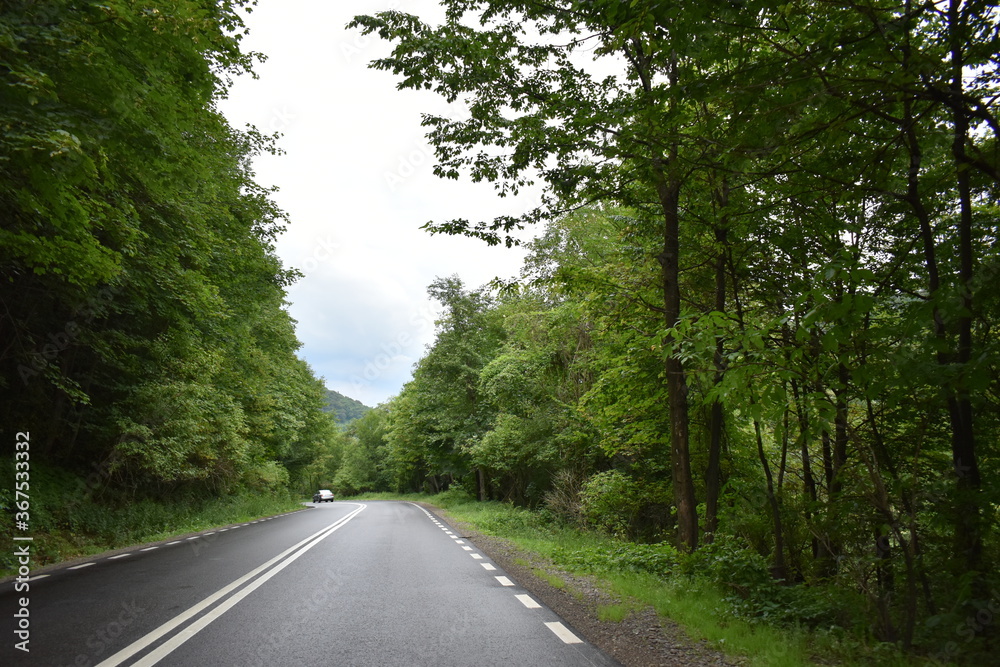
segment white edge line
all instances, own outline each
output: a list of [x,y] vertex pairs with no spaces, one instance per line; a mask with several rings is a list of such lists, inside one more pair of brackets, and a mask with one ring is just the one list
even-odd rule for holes
[[94,565],[97,564],[94,562],[90,562],[68,568],[67,569],[71,570],[75,570]]
[[539,608],[542,606],[529,596],[531,595],[523,594],[519,594],[515,596],[526,608],[532,609]]
[[[332,532],[348,521],[367,506],[361,504],[357,509],[339,520],[308,537],[203,600],[100,663],[96,667],[114,667],[159,639],[163,636],[244,584],[279,561],[316,538],[314,544],[320,541],[328,530]],[[145,659],[151,658],[153,654],[148,654]],[[159,648],[165,648],[166,643]],[[313,545],[309,545],[303,552]],[[133,665],[140,665],[139,661]]]
[[560,622],[546,622],[545,625],[560,639],[567,644],[579,644],[584,642],[568,629]]
[[30,582],[38,580],[50,576],[49,574],[42,574],[38,575],[34,575],[27,580]]

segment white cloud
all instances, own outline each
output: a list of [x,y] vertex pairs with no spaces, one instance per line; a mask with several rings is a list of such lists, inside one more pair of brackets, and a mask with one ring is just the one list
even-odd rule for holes
[[448,113],[442,100],[429,93],[396,90],[394,76],[367,68],[368,61],[388,52],[388,45],[343,29],[354,15],[396,7],[426,17],[441,13],[436,2],[389,0],[345,3],[263,0],[246,19],[250,32],[243,47],[267,54],[267,61],[255,67],[260,79],[242,78],[219,106],[237,128],[250,123],[265,133],[282,132],[279,146],[287,153],[279,156],[263,155],[254,164],[260,184],[280,187],[275,200],[289,214],[291,225],[276,247],[285,264],[301,269],[306,276],[289,290],[290,310],[303,346],[299,353],[332,388],[372,406],[396,394],[409,377],[413,365],[433,338],[434,307],[426,297],[426,287],[436,276],[459,275],[469,287],[516,274],[524,252],[490,246],[473,239],[429,235],[418,228],[426,222],[456,218],[483,219],[524,211],[532,200],[497,199],[490,185],[440,180],[432,175],[433,158],[420,126],[421,112]]

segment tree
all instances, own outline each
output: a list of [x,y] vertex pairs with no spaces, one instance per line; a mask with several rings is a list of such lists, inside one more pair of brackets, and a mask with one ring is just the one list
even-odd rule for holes
[[272,246],[285,221],[266,190],[255,183],[250,161],[260,151],[274,151],[273,140],[252,129],[234,131],[214,105],[235,75],[249,71],[256,55],[240,51],[242,2],[78,2],[6,2],[0,10],[0,73],[5,83],[0,101],[0,301],[1,305],[0,393],[4,423],[34,423],[38,454],[65,467],[100,466],[111,486],[134,493],[219,492],[268,480],[288,480],[283,463],[300,469],[315,440],[330,437],[317,414],[321,404],[312,371],[294,356],[298,346],[283,292],[297,274],[283,268]]

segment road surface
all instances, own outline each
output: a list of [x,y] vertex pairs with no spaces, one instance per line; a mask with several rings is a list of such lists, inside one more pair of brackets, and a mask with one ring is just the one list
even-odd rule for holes
[[428,510],[409,502],[336,503],[321,504],[305,510],[109,555],[47,571],[19,586],[13,581],[0,585],[0,610],[4,618],[0,665],[111,667],[119,665],[361,666],[534,665],[544,666],[617,665],[615,661],[581,639],[569,625],[539,603],[471,543]]

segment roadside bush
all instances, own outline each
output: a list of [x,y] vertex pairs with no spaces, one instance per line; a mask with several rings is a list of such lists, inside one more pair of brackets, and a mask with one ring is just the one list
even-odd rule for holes
[[584,523],[581,493],[584,482],[583,476],[575,470],[568,469],[557,472],[552,481],[552,488],[543,497],[543,508],[557,518],[570,523],[579,524]]
[[683,570],[708,579],[726,591],[725,601],[733,614],[741,618],[785,626],[807,626],[811,628],[849,625],[856,612],[864,603],[862,598],[843,587],[824,586],[792,585],[772,578],[768,559],[735,538],[719,534],[713,543],[705,545],[695,553],[684,558]]
[[553,551],[552,558],[557,565],[599,573],[614,573],[629,572],[646,573],[666,578],[677,570],[680,560],[680,556],[676,548],[667,543],[647,544],[620,542],[609,548],[602,546],[570,549],[558,547]]
[[290,477],[288,470],[282,465],[275,461],[267,461],[251,468],[245,474],[245,483],[248,488],[254,491],[272,493],[285,490],[289,487]]
[[669,523],[670,503],[664,491],[659,485],[641,484],[631,476],[615,469],[595,474],[584,485],[580,492],[581,513],[587,526],[601,530],[613,536],[629,540],[656,542],[661,539],[663,531]]

